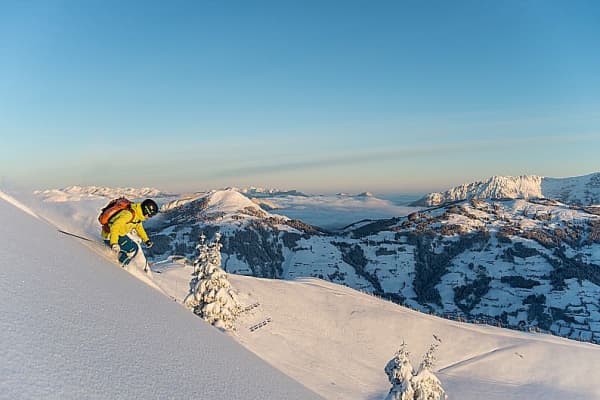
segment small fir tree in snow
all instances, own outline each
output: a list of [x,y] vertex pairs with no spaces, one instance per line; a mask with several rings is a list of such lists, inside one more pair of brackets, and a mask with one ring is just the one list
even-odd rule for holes
[[446,400],[447,396],[438,378],[433,374],[432,369],[436,359],[435,354],[438,347],[438,343],[434,342],[426,353],[417,373],[413,378],[412,382],[414,389],[414,400]]
[[191,308],[195,313],[208,322],[221,329],[233,329],[233,324],[241,309],[238,299],[227,278],[227,273],[221,267],[221,257],[220,250],[222,246],[218,232],[214,243],[206,244],[204,235],[201,236],[201,241],[197,248],[199,249],[199,255],[194,264],[193,278],[190,284],[190,292],[184,301],[187,307]]
[[393,359],[385,366],[385,371],[388,376],[390,382],[393,386],[385,400],[447,400],[447,396],[438,378],[433,374],[432,370],[435,360],[435,353],[439,344],[434,342],[426,353],[417,373],[415,373],[409,359],[409,355],[406,344],[403,342],[400,348]]
[[386,373],[390,382],[393,386],[385,400],[413,400],[414,396],[414,392],[411,381],[413,377],[414,372],[412,364],[410,362],[406,344],[403,342],[400,348],[397,352],[392,360],[390,360],[385,368]]
[[200,300],[197,295],[197,291],[199,283],[201,276],[201,272],[208,263],[208,246],[205,242],[206,236],[202,233],[200,237],[200,243],[196,247],[197,250],[199,250],[199,255],[193,263],[194,271],[192,274],[192,278],[190,282],[190,289],[188,294],[184,300],[184,305],[189,308],[193,310],[198,306]]

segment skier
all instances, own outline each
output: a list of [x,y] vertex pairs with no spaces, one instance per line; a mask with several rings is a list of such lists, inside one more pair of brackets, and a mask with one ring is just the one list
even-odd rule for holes
[[140,203],[134,203],[124,199],[118,199],[122,200],[124,205],[115,205],[116,201],[112,202],[103,210],[103,214],[112,207],[116,212],[109,217],[107,223],[104,224],[102,230],[102,237],[106,245],[110,247],[118,256],[118,260],[122,267],[126,267],[137,254],[139,249],[137,243],[126,235],[135,229],[147,248],[152,247],[153,243],[149,238],[142,224],[142,222],[158,213],[158,206],[153,200],[147,199]]

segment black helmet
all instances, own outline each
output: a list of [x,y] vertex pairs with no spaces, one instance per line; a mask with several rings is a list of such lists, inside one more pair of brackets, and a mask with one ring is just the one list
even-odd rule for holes
[[158,208],[157,203],[150,199],[145,199],[141,204],[142,211],[145,217],[152,217],[158,213]]

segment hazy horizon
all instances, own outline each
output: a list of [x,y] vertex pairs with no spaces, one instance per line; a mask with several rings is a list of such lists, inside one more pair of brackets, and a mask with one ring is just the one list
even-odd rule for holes
[[[38,185],[27,185],[15,180],[0,175],[0,190],[21,191],[38,191],[58,189],[63,189],[74,186],[89,187],[89,186],[119,188],[137,188],[148,187],[175,194],[181,194],[225,189],[233,187],[240,188],[251,188],[276,189],[282,191],[290,191],[295,190],[310,195],[333,195],[341,193],[352,195],[357,195],[366,192],[372,193],[377,197],[399,203],[403,203],[407,201],[416,199],[432,192],[442,192],[460,185],[480,181],[485,181],[493,175],[480,178],[475,178],[471,180],[464,180],[419,190],[396,190],[392,189],[386,190],[374,189],[367,184],[362,187],[348,189],[342,188],[330,187],[324,190],[314,189],[286,184],[282,186],[263,185],[255,183],[241,184],[207,185],[202,183],[183,185],[143,185],[100,183],[92,183],[71,182],[64,184],[42,186]],[[600,171],[591,171],[582,175],[562,176],[553,176],[548,178],[564,178],[589,175]],[[512,176],[529,175],[534,174],[520,174]]]

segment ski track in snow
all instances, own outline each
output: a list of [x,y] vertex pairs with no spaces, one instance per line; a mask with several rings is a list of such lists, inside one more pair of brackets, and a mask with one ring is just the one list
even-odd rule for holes
[[464,366],[469,365],[491,356],[495,354],[495,353],[509,351],[514,348],[518,348],[520,346],[515,344],[516,345],[511,345],[500,348],[496,348],[486,352],[483,352],[460,361],[458,361],[445,367],[443,367],[437,370],[439,372],[447,372],[450,370],[456,369]]

